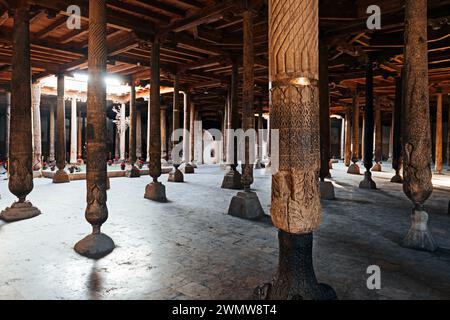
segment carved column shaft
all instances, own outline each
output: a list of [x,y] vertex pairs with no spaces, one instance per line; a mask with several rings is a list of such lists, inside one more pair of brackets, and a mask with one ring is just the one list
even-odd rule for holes
[[11,105],[10,126],[12,129],[10,133],[10,139],[13,143],[10,144],[9,157],[9,190],[18,198],[20,202],[24,202],[26,197],[33,189],[32,154],[32,142],[31,85],[31,74],[29,32],[29,6],[27,0],[18,0],[14,14],[13,44],[11,90]]
[[39,83],[33,83],[31,89],[32,87],[32,125],[33,135],[32,133],[33,139],[33,169],[36,170],[40,169],[42,166],[41,162],[42,154],[41,131],[41,117],[40,113],[41,91],[41,87]]
[[121,103],[120,114],[120,160],[125,160],[126,158],[126,105],[125,103]]
[[167,155],[167,135],[166,130],[167,132],[166,121],[166,108],[167,107],[163,106],[160,109],[160,125],[161,145],[161,158],[165,160],[168,160]]
[[139,108],[136,112],[136,155],[137,159],[140,159],[142,156],[142,118],[140,109]]
[[152,138],[150,141],[150,148],[149,153],[150,157],[149,170],[154,182],[157,182],[158,177],[161,175],[161,135],[160,100],[160,42],[157,40],[152,43],[151,70],[151,80],[150,103],[150,134]]
[[189,117],[190,111],[190,94],[186,91],[184,95],[183,114],[183,161],[185,164],[189,162],[190,144],[189,138],[190,138],[189,132],[190,122],[190,115]]
[[195,106],[194,102],[191,102],[190,105],[190,129],[189,127],[190,133],[190,148],[189,161],[192,162],[193,162],[194,158],[195,140],[195,115],[196,109],[195,111]]
[[[401,135],[402,130],[401,126],[402,110],[402,78],[400,76],[396,80],[396,85],[395,102],[393,116],[393,125],[392,129],[393,135],[392,163],[392,166],[396,173],[397,179],[400,177],[401,178],[399,174],[401,165],[401,152],[402,148]],[[398,182],[402,182],[402,178],[401,180]]]
[[10,138],[10,124],[11,104],[11,94],[10,92],[6,92],[5,97],[6,101],[6,113],[5,118],[6,116],[5,127],[5,154],[7,159],[9,158]]
[[55,107],[53,104],[50,106],[49,125],[49,141],[49,157],[48,161],[50,162],[54,162],[55,160]]
[[[179,76],[175,74],[174,80],[174,84],[173,103],[173,111],[172,126],[172,130],[174,131],[180,128],[180,108],[181,110],[180,102],[179,81]],[[179,165],[180,160],[179,162],[178,156],[175,156],[175,159],[171,159],[173,160],[175,165]],[[179,142],[179,140],[175,141],[174,142],[171,138],[173,149]],[[172,135],[172,131],[168,134]]]
[[344,162],[346,166],[349,166],[351,161],[351,112],[348,108],[345,113],[345,145]]
[[435,171],[440,174],[442,173],[443,143],[443,120],[442,116],[443,102],[443,97],[442,93],[441,93],[437,95],[436,118],[436,124],[435,157]]
[[377,98],[375,109],[375,162],[379,164],[382,160],[382,131],[381,110],[381,100]]
[[83,120],[81,110],[80,112],[79,110],[77,120],[78,118],[77,125],[77,159],[82,159],[83,157],[83,139],[82,134],[84,126],[83,125]]
[[136,112],[136,94],[134,81],[132,78],[130,88],[130,119],[129,142],[129,153],[130,165],[134,165],[137,159],[136,156],[136,127],[137,123]]
[[353,122],[352,143],[352,162],[355,163],[359,160],[359,153],[360,153],[359,149],[360,145],[359,132],[360,125],[359,127],[360,114],[359,101],[359,96],[356,92],[353,98],[353,111],[352,109],[353,117]]
[[319,90],[320,98],[319,96],[320,110],[320,154],[321,158],[320,173],[321,182],[330,175],[330,169],[329,162],[331,157],[330,142],[331,139],[330,134],[330,126],[329,103],[328,57],[328,46],[322,39],[319,43]]
[[64,170],[66,161],[66,149],[65,126],[65,102],[64,91],[65,93],[64,84],[64,74],[58,74],[57,79],[57,99],[56,122],[56,129],[57,133],[56,138],[56,164],[59,170]]
[[364,164],[366,171],[370,171],[371,167],[372,167],[374,139],[374,108],[373,85],[373,67],[371,58],[369,55],[369,60],[366,67],[366,99],[364,111],[365,122],[364,125]]
[[71,101],[71,116],[70,121],[71,119],[70,144],[70,163],[73,164],[77,163],[77,103],[76,98],[72,98]]
[[[242,113],[242,118],[243,130],[246,131],[250,129],[254,129],[254,112],[253,108],[254,98],[254,54],[253,31],[253,18],[252,11],[246,10],[243,14],[243,43],[244,41],[243,50],[243,90]],[[250,139],[246,139],[245,144],[245,153],[244,162],[242,166],[242,181],[245,190],[249,190],[251,185],[253,182],[253,159],[251,159],[251,155],[250,148],[254,148],[254,145],[250,146]]]

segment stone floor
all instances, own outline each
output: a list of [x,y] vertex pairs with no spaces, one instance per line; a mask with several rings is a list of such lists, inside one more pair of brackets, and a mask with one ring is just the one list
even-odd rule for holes
[[[35,179],[35,189],[28,198],[44,213],[34,219],[8,224],[0,223],[0,299],[244,299],[250,297],[254,287],[270,280],[276,269],[278,252],[277,233],[269,218],[262,222],[245,221],[227,215],[228,204],[235,192],[219,189],[223,174],[218,166],[200,166],[196,174],[186,176],[183,184],[167,183],[167,175],[162,176],[170,202],[165,204],[151,202],[143,198],[145,186],[149,181],[149,176],[136,179],[122,178],[111,179],[111,189],[108,193],[109,219],[102,230],[116,241],[117,249],[100,261],[93,261],[77,255],[73,250],[73,245],[91,230],[84,218],[85,200],[85,181],[76,181],[63,185],[55,185],[45,178]],[[410,205],[400,185],[390,183],[391,172],[388,165],[384,165],[385,172],[373,174],[379,190],[375,191],[362,190],[356,187],[363,176],[347,176],[342,164],[335,164],[332,173],[338,200],[323,202],[323,225],[315,234],[314,261],[318,280],[333,285],[340,299],[450,299],[450,216],[446,214],[450,195],[450,173],[435,177],[436,188],[426,207],[430,215],[430,227],[441,248],[435,253],[421,252],[404,248],[399,245],[409,226]],[[255,174],[255,188],[267,214],[270,206],[270,177],[259,169]],[[366,270],[369,265],[378,265],[381,269],[381,290],[368,291]],[[14,199],[7,189],[7,180],[0,182],[0,208],[8,207]]]

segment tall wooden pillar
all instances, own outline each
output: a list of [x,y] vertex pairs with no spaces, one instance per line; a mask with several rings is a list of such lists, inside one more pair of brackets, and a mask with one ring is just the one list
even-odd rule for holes
[[229,169],[225,175],[222,182],[221,188],[238,190],[243,189],[242,178],[241,174],[237,170],[238,161],[237,156],[237,144],[235,140],[233,132],[238,129],[239,125],[238,110],[238,65],[236,59],[232,59],[232,66],[231,79],[227,98],[229,101],[229,120],[230,122],[227,141],[228,141],[228,148],[227,164]]
[[192,112],[190,109],[191,102],[190,104],[190,93],[186,92],[184,94],[184,106],[183,111],[184,109],[183,126],[183,163],[184,161],[183,170],[184,174],[193,174],[195,171],[193,167],[190,162],[190,147],[191,147],[189,130],[190,128],[190,113]]
[[9,159],[10,139],[10,124],[11,104],[11,94],[10,92],[6,92],[5,97],[6,101],[5,129],[5,151],[6,159]]
[[373,169],[370,170],[379,172],[382,171],[381,163],[382,159],[382,131],[381,110],[381,100],[379,97],[377,100],[376,98],[375,111],[375,127],[374,131],[375,135],[375,165],[371,168]]
[[351,174],[355,174],[360,175],[360,169],[357,163],[359,159],[359,122],[360,118],[359,99],[359,92],[355,91],[353,98],[352,121],[353,119],[352,134],[352,157],[351,161],[353,162],[349,167],[347,173]]
[[431,136],[429,102],[428,73],[427,23],[427,0],[405,0],[405,48],[404,52],[405,60],[404,114],[403,118],[405,123],[403,142],[403,172],[404,179],[403,190],[413,204],[412,225],[403,242],[404,246],[416,249],[434,251],[437,247],[427,226],[428,216],[423,207],[424,203],[431,195],[433,190],[431,168]]
[[189,130],[190,136],[190,149],[189,162],[193,168],[197,168],[197,164],[196,166],[194,159],[195,149],[195,112],[196,114],[195,105],[191,100],[190,105],[190,126]]
[[345,113],[345,143],[344,162],[345,166],[349,167],[351,162],[351,110],[347,109]]
[[372,164],[373,155],[374,133],[374,111],[373,104],[374,106],[373,85],[373,63],[371,55],[369,53],[366,69],[366,90],[365,101],[364,116],[365,120],[364,127],[364,167],[366,168],[366,172],[364,174],[364,180],[360,182],[359,188],[372,189],[376,189],[376,185],[372,178],[371,170]]
[[254,168],[257,169],[261,169],[265,166],[262,164],[263,156],[262,152],[263,148],[263,106],[262,97],[259,102],[259,108],[257,124],[256,141],[256,156]]
[[[447,163],[447,167],[448,167],[447,171],[450,171],[450,105],[448,105],[447,109],[448,113],[447,128],[447,149],[446,153]],[[450,210],[450,205],[449,208]]]
[[141,159],[142,155],[142,120],[141,111],[142,110],[138,109],[136,111],[136,157],[137,159]]
[[77,136],[77,103],[76,98],[73,97],[71,100],[71,111],[70,124],[71,122],[70,131],[70,163],[72,164],[76,164],[77,162],[77,141],[78,143]]
[[435,170],[437,174],[442,174],[443,149],[443,120],[442,116],[443,102],[443,96],[441,92],[437,95],[436,118],[436,123],[435,156]]
[[266,289],[258,292],[267,292],[268,299],[332,299],[337,297],[332,288],[327,285],[318,283],[314,271],[312,259],[313,231],[319,227],[321,219],[321,210],[319,188],[320,151],[319,108],[319,93],[318,82],[319,78],[318,25],[319,20],[318,9],[319,0],[298,0],[294,1],[278,0],[269,0],[269,77],[271,84],[271,128],[279,131],[279,171],[272,176],[272,197],[271,216],[273,224],[279,229],[279,261],[277,273],[272,285],[266,285]]
[[129,157],[131,168],[126,171],[126,176],[131,178],[135,178],[140,177],[140,172],[139,168],[135,166],[137,160],[136,151],[136,141],[137,123],[136,100],[136,95],[134,79],[131,79],[130,92],[130,116],[129,135]]
[[161,146],[161,160],[164,164],[168,159],[167,142],[167,135],[166,130],[167,132],[166,121],[166,110],[167,110],[166,106],[161,106],[160,109],[160,126]]
[[250,190],[251,185],[253,182],[254,151],[255,136],[254,123],[254,112],[253,108],[254,98],[254,54],[253,31],[253,12],[248,9],[243,12],[243,80],[242,122],[244,132],[251,131],[249,139],[245,139],[244,144],[244,158],[242,164],[242,183],[244,187],[244,192],[240,192],[232,198],[229,208],[228,214],[237,217],[254,220],[263,217],[264,213],[256,193]]
[[40,214],[39,210],[26,200],[26,196],[33,190],[32,151],[31,98],[31,78],[30,47],[29,24],[29,4],[27,0],[17,0],[15,3],[14,17],[12,58],[11,101],[12,106],[11,111],[10,126],[12,129],[10,133],[10,139],[13,143],[10,144],[9,156],[9,179],[8,186],[10,191],[19,199],[0,213],[0,219],[9,222],[31,218]]
[[55,108],[54,104],[50,104],[49,124],[49,155],[48,162],[51,163],[55,162]]
[[77,159],[82,160],[83,158],[83,134],[82,134],[84,126],[83,125],[83,119],[81,111],[78,111],[77,122]]
[[40,83],[32,83],[32,94],[31,98],[32,104],[32,127],[33,135],[32,133],[33,139],[33,170],[40,170],[42,167],[42,154],[41,131],[41,117],[40,113],[41,91],[41,87]]
[[180,128],[180,101],[179,80],[179,76],[176,74],[174,78],[173,108],[172,131],[170,133],[172,145],[172,152],[173,170],[169,173],[168,182],[184,182],[184,178],[183,173],[178,169],[181,164],[181,160],[177,150],[179,150],[179,146],[177,147],[179,143],[179,139],[173,139],[176,138],[172,136],[174,132]]
[[319,42],[319,98],[320,112],[319,110],[320,118],[320,160],[321,158],[319,177],[320,175],[320,188],[321,198],[331,200],[335,198],[334,185],[329,181],[325,181],[325,178],[330,177],[331,143],[330,124],[331,126],[329,104],[330,104],[329,91],[328,60],[328,46],[322,38]]
[[392,126],[393,137],[392,144],[393,142],[392,151],[392,166],[395,171],[395,175],[391,178],[391,182],[396,183],[403,183],[403,179],[400,174],[401,164],[401,149],[402,151],[401,132],[402,132],[401,125],[403,97],[402,96],[403,92],[402,87],[402,77],[397,77],[395,83],[396,87],[395,96],[395,100],[393,116],[393,128]]
[[57,97],[56,120],[56,165],[58,169],[55,173],[53,179],[53,183],[66,183],[70,181],[67,173],[64,169],[66,164],[66,148],[65,125],[65,101],[64,74],[57,74]]
[[146,186],[144,197],[151,200],[161,202],[167,202],[166,196],[165,187],[158,179],[161,175],[162,171],[161,166],[161,129],[160,106],[160,46],[159,39],[155,39],[152,45],[151,56],[151,73],[150,108],[150,115],[151,123],[149,123],[150,127],[150,132],[152,137],[150,145],[149,154],[150,159],[149,166],[149,173],[152,178],[152,182]]
[[86,175],[87,181],[87,207],[85,213],[86,219],[93,227],[92,233],[80,241],[75,246],[75,251],[81,255],[96,259],[101,258],[110,253],[115,247],[113,240],[101,231],[101,227],[108,217],[107,200],[107,166],[106,161],[107,157],[106,116],[106,85],[105,81],[107,53],[106,30],[106,0],[89,1],[89,27],[88,50],[88,63],[89,77],[87,97],[87,171]]

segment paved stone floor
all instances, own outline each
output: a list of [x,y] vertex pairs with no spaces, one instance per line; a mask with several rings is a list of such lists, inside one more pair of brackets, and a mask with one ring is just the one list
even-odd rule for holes
[[[109,219],[102,230],[115,240],[117,247],[113,253],[98,262],[77,255],[73,250],[73,245],[91,230],[84,218],[85,200],[85,181],[76,181],[63,185],[53,185],[49,179],[35,179],[35,189],[28,198],[44,213],[34,219],[8,224],[0,223],[0,299],[244,299],[250,297],[254,287],[270,280],[276,269],[278,252],[277,233],[269,218],[262,222],[249,222],[226,215],[228,204],[235,192],[219,189],[223,174],[218,166],[200,166],[196,174],[186,176],[183,184],[167,183],[167,175],[162,176],[170,202],[166,204],[154,203],[143,198],[144,189],[149,180],[148,176],[136,179],[120,178],[111,179],[111,189],[108,194]],[[435,178],[436,189],[425,207],[430,215],[430,227],[441,248],[435,253],[421,252],[404,248],[399,245],[409,226],[410,205],[400,185],[388,183],[393,172],[384,164],[385,172],[373,174],[380,190],[374,191],[360,190],[357,186],[362,177],[346,175],[342,164],[336,165],[332,173],[338,200],[323,202],[323,225],[315,234],[314,263],[318,280],[333,285],[340,299],[450,299],[450,218],[447,214],[447,207],[450,196],[450,173]],[[255,188],[267,214],[270,206],[270,177],[259,169],[255,174]],[[382,290],[369,291],[366,286],[366,270],[369,265],[380,265]],[[8,206],[14,199],[7,189],[7,180],[0,182],[0,208]]]

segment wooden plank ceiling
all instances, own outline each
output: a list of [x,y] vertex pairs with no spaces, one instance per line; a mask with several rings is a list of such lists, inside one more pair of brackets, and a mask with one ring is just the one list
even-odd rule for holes
[[[242,73],[242,13],[245,1],[239,0],[108,0],[108,72],[120,76],[127,82],[132,77],[143,84],[149,83],[150,73],[151,42],[156,34],[163,35],[161,50],[161,85],[172,86],[174,73],[179,73],[182,89],[193,91],[193,99],[202,110],[216,111],[222,109],[231,72],[231,60],[236,57]],[[375,95],[384,95],[388,102],[394,100],[394,78],[400,74],[403,63],[403,39],[404,1],[382,0],[320,0],[320,31],[330,46],[329,64],[332,105],[337,113],[351,105],[353,92],[364,87],[364,66],[368,52],[373,54],[377,61],[375,73]],[[31,53],[33,78],[37,79],[60,72],[69,74],[87,69],[88,0],[31,0]],[[429,25],[430,91],[450,92],[450,0],[429,0]],[[268,0],[248,0],[254,8],[255,80],[256,103],[262,100],[266,111],[268,98]],[[11,5],[14,1],[0,0],[0,87],[8,87],[10,82],[12,49],[11,38],[13,23]],[[366,28],[366,8],[373,3],[382,8],[382,29],[371,31]],[[67,29],[67,7],[74,4],[81,8],[82,21],[80,30]]]

